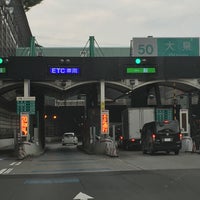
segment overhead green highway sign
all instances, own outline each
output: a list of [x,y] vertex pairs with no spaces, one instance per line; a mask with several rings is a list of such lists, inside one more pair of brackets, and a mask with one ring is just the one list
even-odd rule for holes
[[133,38],[131,41],[131,56],[140,56],[144,57],[153,56],[199,56],[200,54],[200,47],[199,38],[195,37],[191,38],[190,37],[170,38],[160,38],[149,37],[145,38]]

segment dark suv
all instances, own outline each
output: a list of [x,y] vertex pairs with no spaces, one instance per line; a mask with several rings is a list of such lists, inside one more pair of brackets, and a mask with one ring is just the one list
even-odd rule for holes
[[174,120],[170,121],[166,120],[162,122],[152,122],[144,124],[144,125],[141,131],[141,138],[142,150],[144,154],[148,152],[151,154],[153,154],[158,151],[164,151],[169,154],[172,150],[176,155],[179,154],[179,150],[181,149],[181,143],[182,135],[180,132],[179,124],[177,120]]

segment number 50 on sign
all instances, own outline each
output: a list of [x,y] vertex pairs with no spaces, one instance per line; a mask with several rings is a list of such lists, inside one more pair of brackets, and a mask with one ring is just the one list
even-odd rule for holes
[[133,40],[131,42],[131,55],[134,56],[157,56],[157,39],[152,37],[147,37],[149,38],[133,38]]

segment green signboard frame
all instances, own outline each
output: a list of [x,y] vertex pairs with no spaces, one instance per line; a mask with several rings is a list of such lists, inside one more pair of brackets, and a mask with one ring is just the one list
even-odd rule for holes
[[156,73],[156,68],[154,67],[149,68],[145,67],[141,68],[140,66],[140,68],[136,67],[127,67],[126,69],[126,73],[129,74],[149,74]]

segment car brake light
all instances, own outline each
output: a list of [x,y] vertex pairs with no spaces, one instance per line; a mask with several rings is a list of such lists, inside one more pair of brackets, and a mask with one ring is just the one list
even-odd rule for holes
[[179,133],[179,139],[182,140],[183,138],[183,134],[181,133]]
[[152,140],[155,141],[156,136],[157,135],[153,133],[152,136]]
[[120,136],[119,139],[122,140],[123,140],[123,136]]
[[135,139],[133,138],[132,137],[131,142],[135,142]]

